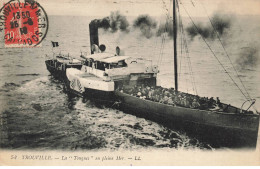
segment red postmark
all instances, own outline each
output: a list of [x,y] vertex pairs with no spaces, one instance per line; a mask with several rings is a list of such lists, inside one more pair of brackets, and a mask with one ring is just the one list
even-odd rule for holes
[[[42,7],[36,2],[32,0],[25,0],[24,2],[12,0],[4,5],[0,12],[0,32],[4,30],[4,39],[5,47],[31,47],[39,45],[46,35],[48,30],[48,19],[46,13]],[[4,24],[2,23],[4,19]]]

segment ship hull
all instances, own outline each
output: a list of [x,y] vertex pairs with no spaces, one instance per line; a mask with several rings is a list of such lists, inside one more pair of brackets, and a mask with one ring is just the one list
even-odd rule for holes
[[[98,105],[112,106],[114,108],[118,108],[126,113],[128,113],[154,121],[178,130],[186,132],[190,135],[208,142],[215,147],[246,147],[255,148],[256,146],[258,133],[259,119],[259,115],[250,114],[228,113],[201,110],[169,105],[142,99],[117,91],[106,91],[93,89],[84,87],[84,92],[80,92],[71,88],[71,82],[66,75],[66,66],[65,70],[61,70],[51,63],[52,59],[46,62],[47,68],[52,75],[65,83],[65,91],[70,94],[76,95],[93,101]],[[119,100],[120,104],[117,104]]]
[[63,75],[62,71],[58,70],[54,65],[54,62],[56,61],[52,60],[46,60],[45,62],[47,70],[54,76],[58,78],[61,77],[62,73]]
[[66,69],[68,68],[72,68],[81,69],[82,65],[80,64],[65,64],[59,63],[57,60],[53,59],[49,59],[51,60],[46,60],[45,62],[47,70],[51,73],[51,75],[60,80],[62,80],[66,79]]
[[128,113],[154,121],[158,122],[164,125],[185,131],[190,135],[193,135],[212,144],[215,147],[221,147],[225,146],[230,147],[247,147],[254,148],[256,147],[258,132],[259,120],[259,116],[251,114],[246,115],[244,114],[222,113],[218,112],[194,109],[187,108],[169,105],[142,99],[123,93],[116,91],[115,94],[117,98],[121,101],[120,105],[120,109]]
[[64,82],[65,87],[65,91],[69,94],[70,94],[81,97],[84,99],[90,100],[97,105],[114,106],[116,102],[115,97],[116,99],[114,92],[112,91],[105,91],[88,88],[84,87],[84,92],[80,92],[74,89],[72,89],[70,83],[71,83],[67,77],[64,81],[65,83]]

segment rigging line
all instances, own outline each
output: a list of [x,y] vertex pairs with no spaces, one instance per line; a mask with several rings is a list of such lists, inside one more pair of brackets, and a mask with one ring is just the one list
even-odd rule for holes
[[161,54],[162,42],[162,40],[161,38],[161,43],[159,51],[159,56],[157,61],[158,67],[159,65]]
[[[178,73],[179,71],[178,76],[180,80],[182,76],[181,77],[181,72],[182,68],[181,70],[182,66],[180,65],[182,65],[183,51],[183,38],[181,38],[181,55],[179,63],[180,61],[179,66],[180,64],[179,69]],[[182,34],[181,35],[182,37]]]
[[[188,47],[187,42],[185,35],[184,33],[184,41],[187,55],[187,59],[188,61],[191,74],[191,75],[193,86],[195,90],[195,91],[197,95],[197,92],[195,80],[192,68],[192,65],[190,60]],[[183,30],[183,27],[182,28]]]
[[[156,45],[155,43],[156,48],[154,49],[154,53],[158,50],[157,46],[158,48],[158,40],[159,42],[158,38],[159,39],[157,36],[156,41]],[[161,51],[161,47],[160,49],[159,52],[158,56],[159,55],[157,62],[157,65],[159,65],[160,55]],[[161,24],[161,18],[159,24],[160,26]],[[162,0],[163,4],[165,2]]]
[[195,81],[192,69],[192,66],[190,61],[189,54],[187,47],[186,41],[184,40],[186,52],[186,59],[187,61],[189,66],[190,76],[192,80],[192,83],[193,87],[192,85],[194,93],[196,92],[197,95],[196,84],[195,86]]
[[161,45],[159,57],[158,64],[161,65],[163,53],[164,46],[165,40],[164,36],[163,34]]
[[[159,52],[159,56],[158,59],[157,64],[159,64],[160,57],[162,48],[162,42],[161,44]],[[157,47],[157,42],[158,38],[155,39],[157,39],[156,41],[156,45]],[[161,24],[161,19],[159,24],[160,26]],[[164,5],[164,1],[162,0],[162,1]]]
[[[179,62],[180,67],[179,65],[179,69],[178,74],[179,81],[182,77],[181,72],[182,74],[182,69],[183,65],[182,67],[183,62],[182,64],[183,56],[183,40],[182,35],[184,34],[181,34],[181,52]],[[176,0],[176,7],[178,10],[178,5]],[[181,28],[181,25],[177,23],[177,24],[179,27],[180,28]],[[171,17],[170,19],[173,23],[173,16],[171,20]],[[180,15],[178,15],[179,19],[180,21]],[[173,29],[175,29],[174,26],[173,24]],[[178,29],[177,31],[180,30],[182,29]],[[182,33],[181,30],[180,33]],[[177,47],[178,49],[178,44]],[[177,12],[176,13],[177,15]],[[185,75],[185,72],[184,73]]]
[[181,66],[179,66],[178,75],[179,80],[182,79],[182,66],[183,62],[182,64],[183,56],[183,42],[181,39],[181,54],[178,56],[180,56],[179,59],[180,57],[179,61],[179,65]]
[[[163,38],[162,36],[161,43],[159,54],[158,63],[157,61],[158,65],[159,66],[160,66],[160,62],[162,55],[163,41],[164,36]],[[165,2],[162,0],[163,4],[164,5]],[[164,6],[163,6],[163,7],[164,7]]]
[[[180,67],[179,69],[182,70],[181,68],[185,66],[181,66],[182,64],[181,65],[182,61],[181,63],[183,56],[183,50],[182,52],[183,46],[183,42],[184,44],[183,39],[183,33],[182,28],[181,24],[182,26],[182,21],[180,15],[178,15],[179,20],[179,24],[180,30],[179,28],[181,35],[181,51],[180,64],[179,68]],[[180,12],[179,11],[178,2],[176,4],[179,14]],[[186,83],[186,87],[188,83],[187,82],[187,78],[185,79],[184,77],[184,79]],[[184,70],[184,74],[188,73],[187,72],[185,68]],[[179,76],[180,78],[181,71],[179,71]],[[186,63],[187,65],[187,62]],[[185,67],[186,69],[186,66]]]
[[[163,37],[163,42],[162,46],[161,57],[160,64],[162,64],[162,63],[164,52],[165,45],[166,41],[166,36],[167,36],[164,32]],[[165,32],[167,31],[167,27],[166,25]]]
[[157,63],[159,67],[162,57],[162,56],[164,45],[164,37],[161,37],[161,42],[159,52],[159,56],[157,62]]
[[[248,99],[247,97],[237,84],[227,71],[226,69],[217,57],[213,51],[208,43],[202,35],[200,34],[201,37],[208,47],[214,56],[217,60],[224,70],[225,72],[237,87],[244,96],[247,100]],[[192,23],[198,32],[199,32],[199,30],[195,23],[194,22],[191,17],[182,3],[181,3],[185,11],[189,17],[189,18],[192,22]]]
[[[160,52],[159,61],[158,62],[160,66],[162,62],[163,51],[165,43],[165,34],[162,35],[163,39],[162,37],[162,42]],[[168,23],[167,21],[166,24],[165,28],[164,33],[167,31]],[[166,10],[166,5],[164,1],[162,0],[163,2],[163,6]],[[168,20],[168,13],[166,15]]]
[[158,62],[160,66],[162,62],[162,60],[163,52],[165,39],[163,35],[162,39],[160,53],[159,58],[159,62]]
[[162,37],[161,42],[160,50],[159,53],[158,64],[159,66],[162,58],[162,54],[164,46],[164,37]]
[[[157,48],[158,38],[156,38],[155,46],[153,54],[154,53],[158,50]],[[152,59],[151,58],[151,60],[152,60]]]
[[218,32],[217,32],[215,27],[214,26],[212,21],[208,14],[206,9],[204,5],[200,2],[201,6],[203,7],[206,14],[210,22],[212,27],[213,27],[215,34],[216,32],[217,37],[220,42],[220,43],[226,54],[232,66],[235,71],[238,78],[244,89],[250,100],[252,100],[252,99],[249,94],[244,84],[239,76],[237,71],[235,67],[234,66],[233,62],[231,61],[230,57],[225,48],[223,43],[222,42]]
[[185,38],[185,34],[184,37],[184,41],[186,52],[186,58],[188,65],[189,70],[190,72],[190,76],[192,80],[191,83],[192,81],[192,85],[194,93],[198,94],[197,93],[197,89],[196,88],[194,76],[192,68],[192,65],[189,57],[189,53],[186,40]]
[[[160,57],[160,53],[161,47],[159,50],[159,55],[158,53],[159,56],[157,62],[158,65],[159,63]],[[156,38],[156,49],[157,49],[157,43],[159,38]],[[158,50],[156,50],[154,50],[156,51]],[[155,53],[155,52],[154,51],[154,53]]]
[[[188,57],[187,46],[186,44],[185,46],[185,34],[184,33],[182,21],[180,15],[179,16],[180,28],[182,35],[181,33],[182,37],[181,41],[182,40],[181,42],[184,43],[185,47],[186,55],[186,60],[189,61],[187,55]],[[191,83],[192,81],[192,88],[195,94],[194,86],[194,83],[192,73],[190,67],[191,66],[189,62],[187,62],[188,64],[189,74],[192,80]],[[179,13],[180,13],[178,4],[177,3],[177,8]]]
[[159,59],[158,62],[160,66],[162,62],[163,53],[165,42],[165,37],[163,33],[162,38],[161,47],[160,50]]
[[197,91],[195,80],[192,68],[192,65],[190,60],[188,47],[187,42],[186,36],[185,33],[184,28],[181,17],[180,12],[178,1],[177,2],[177,7],[179,15],[179,18],[181,30],[183,39],[182,39],[184,43],[185,47],[186,55],[186,59],[188,62],[189,66],[190,76],[192,80],[192,86],[193,90],[196,95],[198,94]]
[[195,7],[195,5],[193,1],[191,0],[190,0],[193,6]]
[[[180,64],[179,68],[179,72],[178,74],[179,80],[180,80],[182,76],[181,75],[182,71],[181,73],[182,68],[182,64],[183,52],[183,35],[180,23],[179,25],[180,29],[179,29],[181,33],[181,55],[179,63],[180,61],[179,66]],[[179,17],[179,21],[181,22],[180,19],[180,15],[177,17]],[[178,6],[177,7],[178,9]]]

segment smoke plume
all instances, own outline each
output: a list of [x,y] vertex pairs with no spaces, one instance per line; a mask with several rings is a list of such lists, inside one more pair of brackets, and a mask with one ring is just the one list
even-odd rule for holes
[[110,24],[111,32],[115,32],[119,30],[124,31],[128,31],[129,23],[126,18],[125,16],[121,15],[119,11],[114,11],[116,12],[111,12],[109,19],[110,17]]
[[105,31],[109,31],[113,33],[117,32],[118,30],[128,32],[129,23],[125,16],[120,14],[119,10],[114,12],[111,12],[110,16],[103,18],[98,25],[99,28],[103,28]]
[[163,33],[167,33],[169,37],[173,37],[173,23],[171,22],[166,22],[166,23],[159,25],[159,27],[156,34],[157,36],[161,36]]
[[102,28],[106,30],[108,30],[110,27],[110,22],[109,17],[106,17],[102,19],[100,24],[100,28]]
[[239,52],[239,56],[236,61],[236,62],[240,67],[241,68],[253,68],[257,66],[259,59],[259,51],[257,47],[251,44],[250,47],[246,47],[242,48],[240,54]]
[[[225,15],[221,15],[217,13],[215,13],[211,19],[211,23],[209,23],[206,25],[199,22],[200,23],[195,23],[196,25],[197,26],[193,25],[193,24],[186,28],[186,31],[190,37],[192,39],[198,35],[201,35],[203,38],[208,39],[214,40],[217,36],[218,35],[214,32],[216,31],[219,35],[220,37],[224,35],[231,27],[231,19],[230,17]],[[213,25],[213,27],[211,26]],[[211,24],[212,22],[212,25]]]
[[212,20],[211,20],[214,27],[219,34],[222,35],[226,32],[224,31],[227,30],[231,27],[231,18],[223,15],[221,16],[220,14],[216,13],[212,18]]
[[134,21],[133,27],[137,29],[141,29],[140,30],[142,33],[146,38],[150,38],[152,37],[154,33],[153,32],[154,29],[156,29],[157,23],[153,18],[148,15],[141,15],[137,17]]

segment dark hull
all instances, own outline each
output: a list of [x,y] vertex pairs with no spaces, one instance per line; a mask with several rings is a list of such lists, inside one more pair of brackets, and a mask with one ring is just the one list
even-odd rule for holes
[[51,60],[46,60],[45,62],[47,69],[51,74],[52,75],[56,78],[60,80],[62,80],[66,79],[66,69],[69,68],[74,68],[81,69],[82,65],[80,64],[65,64],[61,63],[54,59],[49,59]]
[[120,109],[125,112],[133,114],[137,116],[152,120],[174,128],[177,128],[211,143],[216,147],[220,147],[224,146],[231,147],[249,147],[254,148],[256,147],[258,131],[259,121],[259,116],[251,114],[246,115],[246,114],[223,113],[204,110],[193,109],[175,106],[168,105],[141,99],[116,91],[115,94],[117,98],[121,100]]

